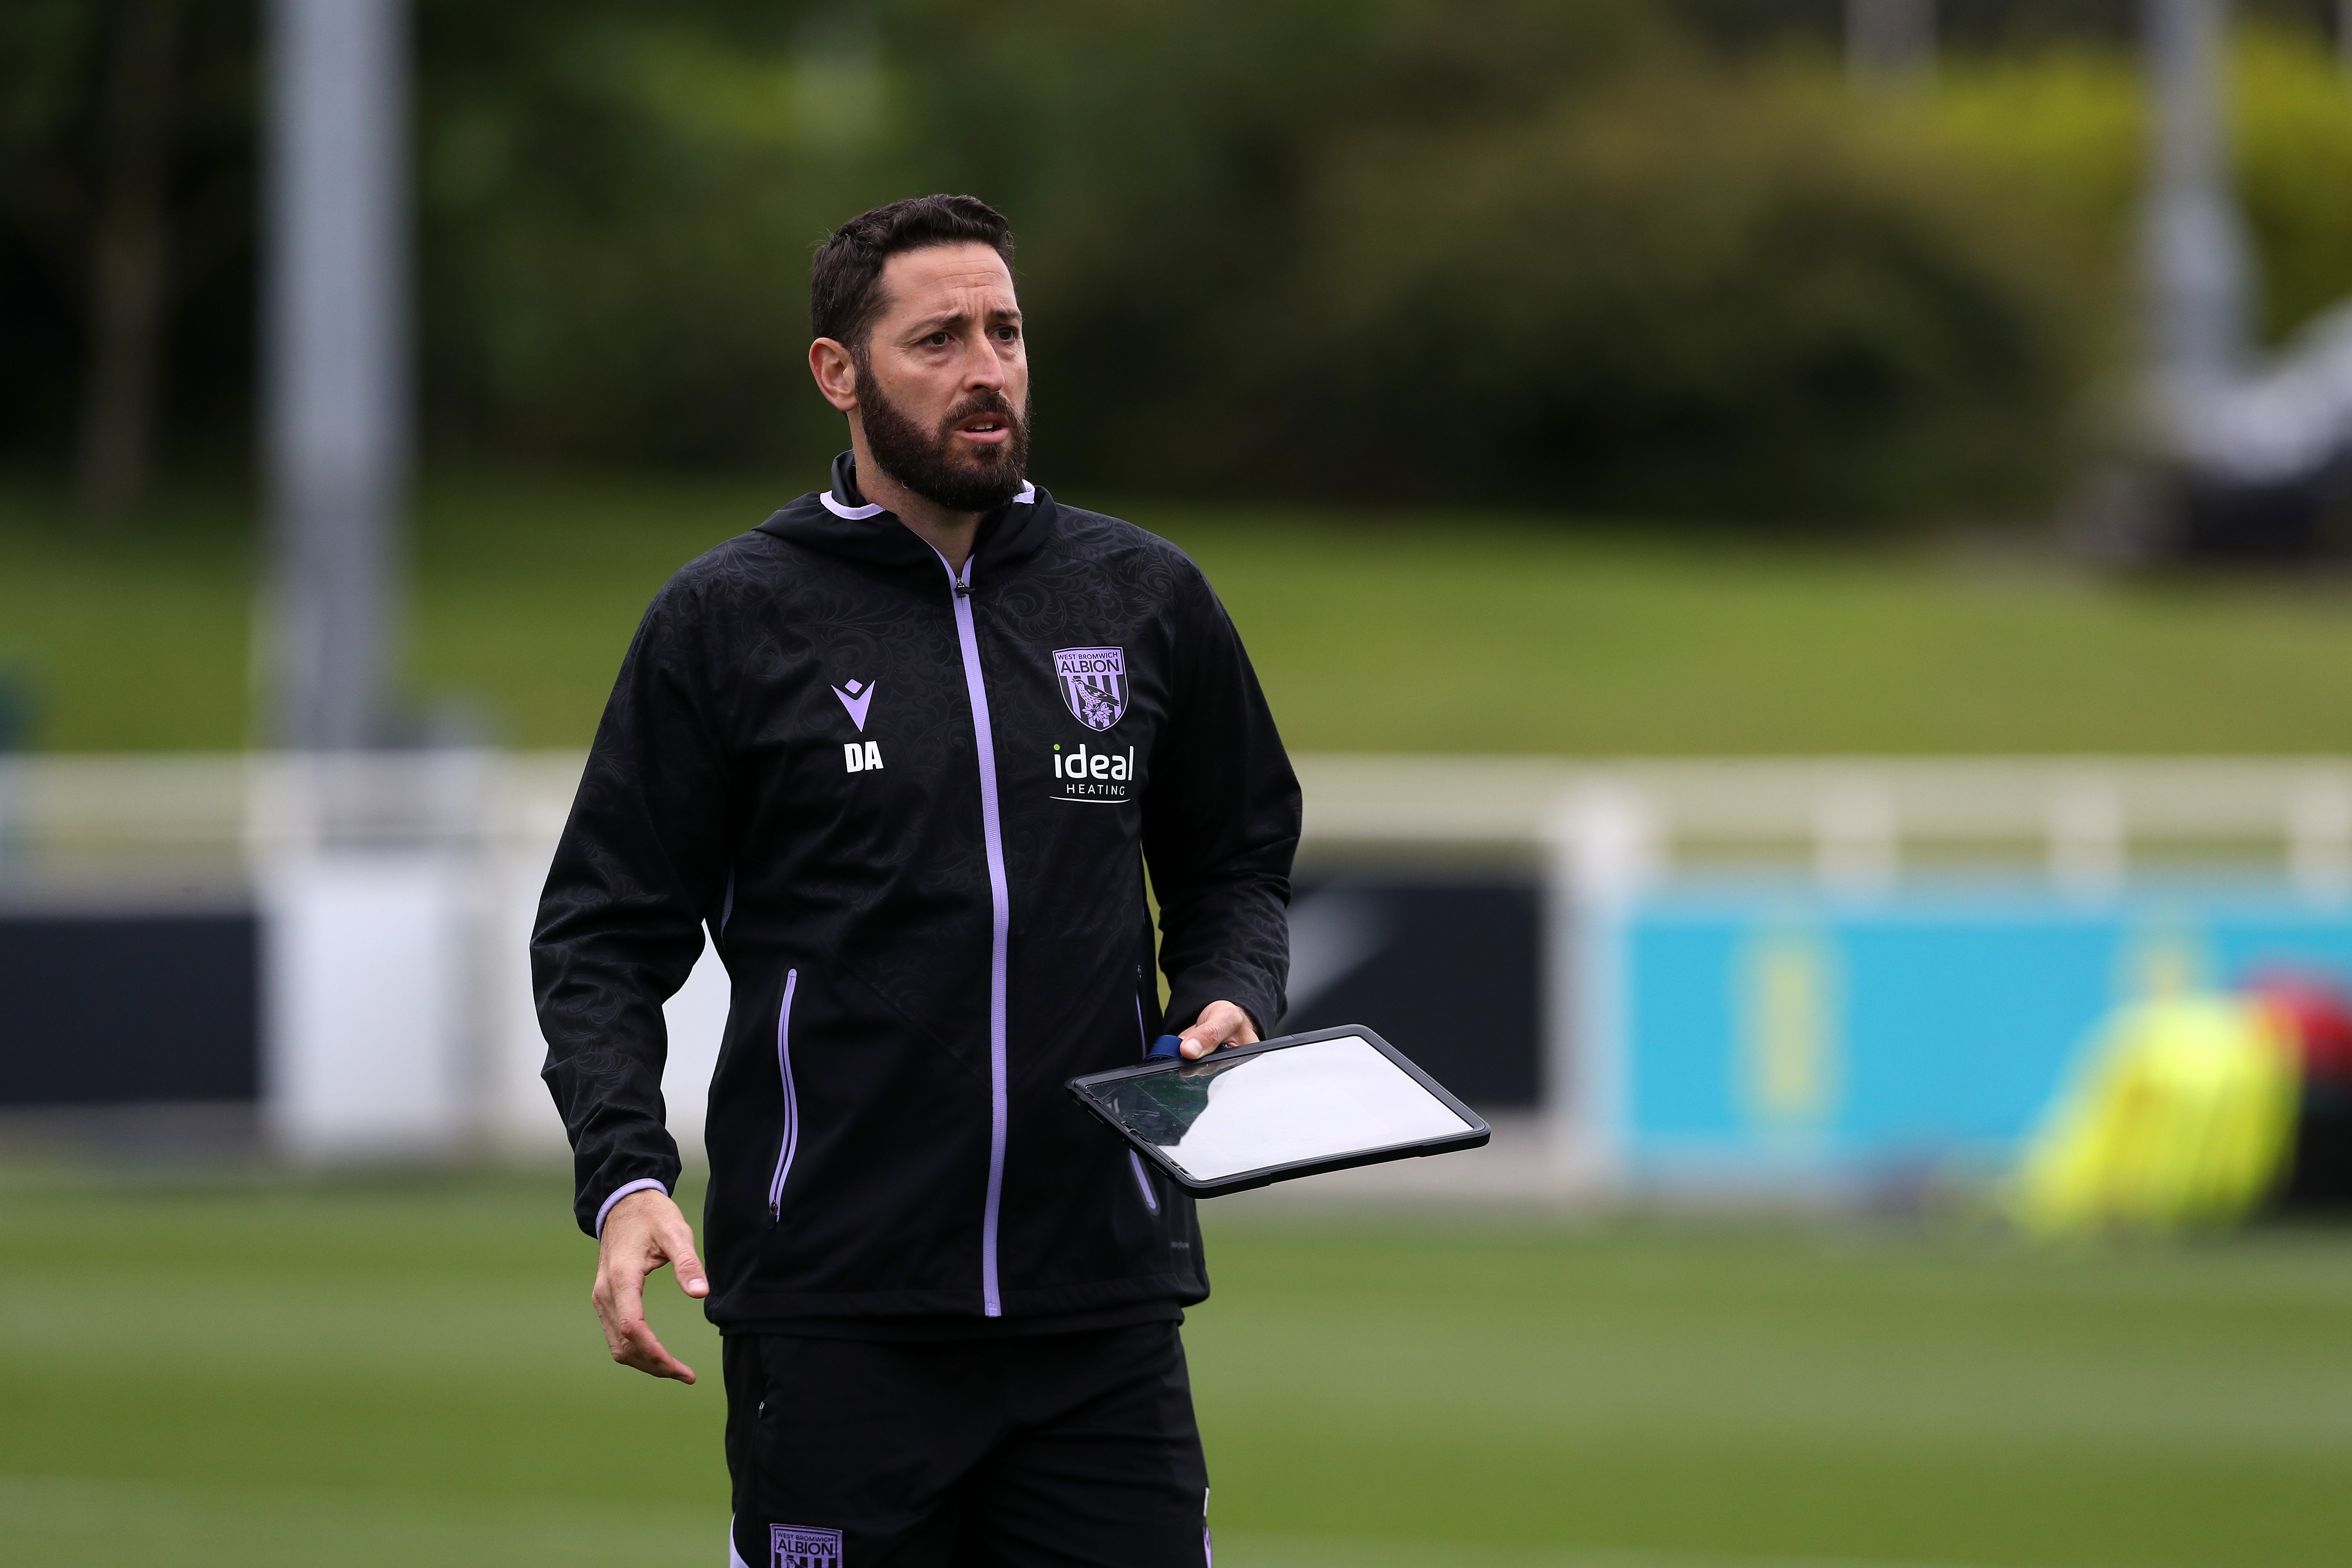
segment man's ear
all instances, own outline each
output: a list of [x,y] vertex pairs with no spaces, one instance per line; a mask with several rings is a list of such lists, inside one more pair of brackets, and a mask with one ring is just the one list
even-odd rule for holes
[[845,346],[832,338],[818,338],[812,342],[809,352],[809,368],[820,392],[834,407],[846,414],[857,406],[857,378],[855,360]]

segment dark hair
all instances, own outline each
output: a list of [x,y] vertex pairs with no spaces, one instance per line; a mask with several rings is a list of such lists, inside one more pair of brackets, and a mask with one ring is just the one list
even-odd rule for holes
[[1011,270],[1014,243],[1005,218],[977,197],[942,194],[900,200],[872,209],[841,225],[817,247],[812,266],[811,323],[814,337],[832,338],[861,354],[874,319],[882,308],[881,275],[889,256],[943,244],[982,243],[993,248]]

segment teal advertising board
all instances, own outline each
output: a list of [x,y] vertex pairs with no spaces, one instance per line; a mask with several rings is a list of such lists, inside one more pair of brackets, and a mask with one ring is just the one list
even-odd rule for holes
[[2279,970],[2352,984],[2352,910],[2302,902],[2284,890],[2231,887],[2158,889],[2090,904],[2032,889],[1920,891],[1844,902],[1793,887],[1686,887],[1659,890],[1632,905],[1612,937],[1618,1147],[1635,1173],[1733,1174],[1775,1170],[1837,1174],[1921,1166],[1986,1166],[2004,1162],[2032,1128],[2104,1019],[2117,1004],[2168,988],[2236,988],[2256,973]]

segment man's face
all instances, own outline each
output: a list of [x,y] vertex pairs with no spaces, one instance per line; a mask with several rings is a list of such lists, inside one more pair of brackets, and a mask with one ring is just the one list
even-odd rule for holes
[[875,462],[906,488],[952,511],[983,511],[1012,499],[1023,482],[1028,450],[1029,380],[1020,312],[1009,270],[992,247],[977,243],[927,247],[893,256],[886,262],[881,280],[884,306],[856,362],[858,415]]

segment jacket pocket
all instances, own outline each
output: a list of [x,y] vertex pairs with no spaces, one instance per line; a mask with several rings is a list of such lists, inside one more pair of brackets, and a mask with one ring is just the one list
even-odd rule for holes
[[768,1195],[772,1226],[780,1220],[782,1194],[795,1154],[799,1131],[799,1113],[791,1056],[791,1015],[797,984],[797,970],[789,970],[778,1012],[776,1032],[776,1054],[780,1072],[782,1111],[779,1147]]

